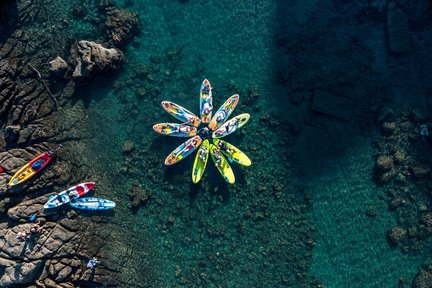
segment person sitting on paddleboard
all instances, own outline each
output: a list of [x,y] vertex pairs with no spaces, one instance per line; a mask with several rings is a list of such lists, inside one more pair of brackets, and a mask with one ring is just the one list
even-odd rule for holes
[[68,196],[74,198],[79,196],[77,191],[71,191],[68,193],[70,195]]
[[178,125],[177,130],[176,132],[180,133],[184,133],[188,134],[189,133],[191,128],[188,126],[179,126]]
[[213,107],[209,101],[206,101],[203,105],[203,114],[207,115],[211,113],[209,112],[211,112]]
[[218,113],[216,117],[216,120],[218,123],[224,120],[226,116],[226,114],[225,110],[223,110],[219,112]]
[[220,155],[219,150],[215,150],[213,154],[213,155],[216,159],[215,164],[216,167],[220,167],[222,159]]
[[230,154],[231,153],[231,149],[224,143],[225,142],[219,141],[218,146],[221,150],[225,151]]
[[207,85],[203,85],[202,89],[202,93],[206,95],[208,95],[210,91],[209,87]]

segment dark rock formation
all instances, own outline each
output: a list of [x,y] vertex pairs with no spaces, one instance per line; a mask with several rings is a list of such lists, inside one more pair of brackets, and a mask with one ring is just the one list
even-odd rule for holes
[[426,270],[422,269],[416,276],[413,282],[412,287],[415,288],[428,288],[432,287],[432,271],[430,270]]
[[100,44],[93,42],[82,40],[77,44],[76,54],[79,56],[75,59],[76,61],[76,66],[72,76],[76,78],[89,78],[98,74],[103,71],[115,70],[122,64],[124,56],[120,50],[113,48],[108,49],[104,47]]
[[407,234],[407,230],[403,228],[399,227],[394,227],[389,230],[387,234],[388,236],[388,237],[393,244],[398,244],[406,238]]

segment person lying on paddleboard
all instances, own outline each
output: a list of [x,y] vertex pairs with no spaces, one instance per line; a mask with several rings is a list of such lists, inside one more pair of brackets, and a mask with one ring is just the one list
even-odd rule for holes
[[221,158],[219,150],[215,150],[213,154],[213,155],[216,159],[215,164],[216,167],[219,167],[221,164],[222,158]]
[[210,114],[213,108],[213,107],[209,100],[205,102],[204,101],[203,108],[203,114],[207,115]]
[[219,140],[218,146],[221,150],[225,151],[230,154],[231,154],[231,150],[224,142],[220,141]]
[[207,152],[208,152],[207,147],[204,146],[200,151],[199,154],[199,158],[204,162],[206,158]]

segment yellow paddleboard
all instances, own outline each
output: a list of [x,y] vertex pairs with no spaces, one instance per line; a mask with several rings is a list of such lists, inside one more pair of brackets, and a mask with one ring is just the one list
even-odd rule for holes
[[[246,166],[250,166],[252,163],[248,156],[240,150],[231,144],[219,139],[213,139],[214,144],[218,147],[219,147],[222,153],[228,157],[229,157],[235,162],[241,165]],[[224,149],[224,148],[228,148],[229,149]]]
[[224,103],[217,111],[214,115],[209,124],[208,127],[213,131],[220,127],[229,117],[237,105],[239,100],[239,96],[240,95],[236,94],[228,98]]
[[226,122],[215,131],[213,132],[212,137],[213,138],[221,138],[226,136],[232,133],[243,126],[249,121],[250,117],[249,113],[245,113],[236,116],[230,120]]
[[235,177],[233,172],[228,162],[217,147],[212,144],[210,144],[210,153],[217,169],[228,183],[233,184],[235,181]]
[[[208,159],[209,151],[209,142],[206,138],[206,140],[204,140],[196,155],[192,171],[192,179],[194,183],[198,183],[200,181],[205,170]],[[202,154],[203,156],[200,155]]]

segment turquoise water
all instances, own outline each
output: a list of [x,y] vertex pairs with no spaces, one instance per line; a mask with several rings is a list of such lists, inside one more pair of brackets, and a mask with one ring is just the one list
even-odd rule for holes
[[[407,255],[388,245],[385,232],[396,223],[393,214],[387,210],[382,190],[372,182],[373,156],[372,136],[359,136],[358,124],[353,130],[350,122],[330,121],[311,126],[308,111],[312,88],[347,89],[356,98],[373,92],[385,94],[387,90],[380,85],[381,76],[372,67],[382,60],[374,60],[374,50],[360,43],[376,25],[362,23],[355,27],[349,21],[352,15],[339,6],[322,1],[295,1],[288,3],[273,1],[238,2],[228,1],[171,1],[115,1],[120,6],[138,12],[141,20],[141,33],[125,48],[126,64],[113,78],[96,80],[90,87],[81,93],[89,113],[88,122],[93,137],[85,143],[84,155],[98,184],[97,192],[119,203],[108,229],[112,231],[109,242],[103,252],[105,260],[120,266],[119,280],[124,287],[172,287],[184,285],[188,287],[309,287],[317,279],[327,287],[396,287],[400,277],[406,277],[411,281],[424,257]],[[252,157],[253,164],[250,168],[233,167],[238,180],[235,186],[226,185],[210,162],[201,185],[192,185],[190,177],[193,156],[172,167],[163,166],[164,157],[185,140],[155,135],[151,128],[154,123],[174,121],[160,106],[161,100],[171,100],[197,113],[199,85],[207,77],[214,87],[214,101],[216,108],[231,94],[240,93],[240,104],[233,115],[247,112],[252,114],[252,120],[228,140]],[[131,209],[128,191],[134,182],[139,183],[148,197],[139,209]],[[294,94],[301,94],[305,102],[300,105],[290,105],[289,97]],[[134,142],[135,150],[129,154],[121,153],[125,140]],[[376,217],[365,216],[369,205],[379,210]],[[248,95],[251,86],[257,86],[258,100]],[[371,40],[370,46],[382,45]],[[372,101],[364,106],[377,104]]]

